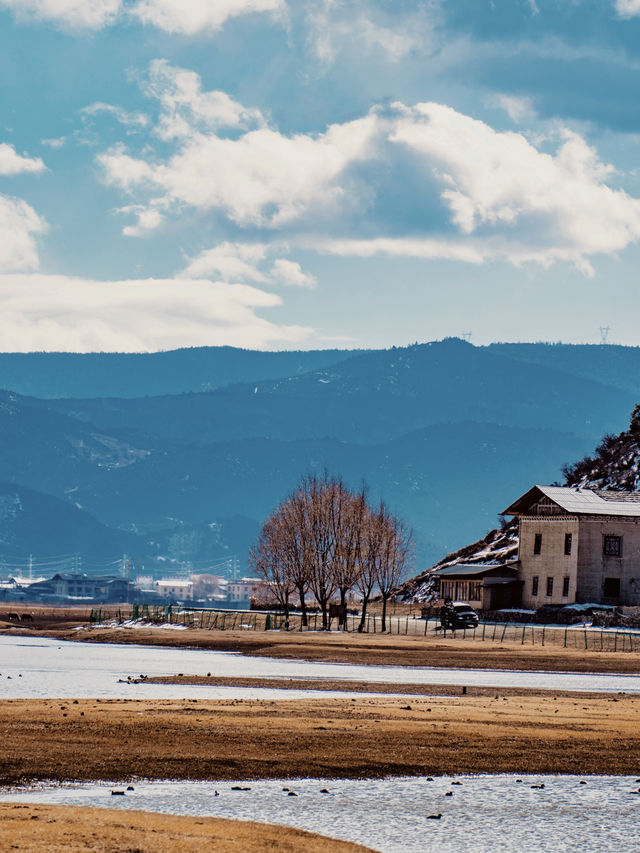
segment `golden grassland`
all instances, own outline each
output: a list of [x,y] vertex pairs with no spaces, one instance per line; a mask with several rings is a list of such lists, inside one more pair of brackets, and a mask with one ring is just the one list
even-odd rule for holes
[[33,853],[86,853],[93,850],[102,853],[174,853],[178,849],[183,853],[200,853],[204,850],[214,850],[218,853],[235,853],[239,851],[293,853],[365,853],[369,848],[286,827],[205,817],[174,816],[136,811],[114,811],[96,808],[0,803],[0,851],[18,850]]
[[315,698],[296,701],[232,700],[151,701],[121,700],[11,700],[0,702],[0,736],[3,746],[0,761],[0,783],[13,785],[36,780],[128,780],[138,778],[211,779],[288,778],[302,777],[361,778],[395,775],[513,772],[517,773],[640,774],[640,697],[628,695],[512,694],[497,689],[490,694],[410,698],[357,696],[338,699]]

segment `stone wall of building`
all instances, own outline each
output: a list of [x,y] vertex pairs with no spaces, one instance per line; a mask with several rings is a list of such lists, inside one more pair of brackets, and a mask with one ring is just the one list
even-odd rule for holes
[[[522,607],[536,609],[545,605],[566,605],[577,601],[578,585],[579,522],[576,516],[544,516],[524,517],[519,519],[519,534],[518,565],[520,578],[524,583],[522,593]],[[565,554],[566,535],[571,537],[571,554]],[[536,553],[536,535],[541,537],[539,549],[540,553]]]
[[[582,517],[579,523],[578,574],[577,601],[613,604],[640,605],[640,519],[613,517]],[[620,555],[615,555],[616,539],[619,539]]]

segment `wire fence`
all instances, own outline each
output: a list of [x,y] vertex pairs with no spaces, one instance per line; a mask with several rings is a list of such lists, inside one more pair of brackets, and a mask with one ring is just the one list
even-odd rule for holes
[[[480,643],[519,644],[523,646],[552,646],[593,651],[640,651],[640,633],[628,630],[575,625],[567,626],[489,622],[481,622],[474,628],[442,629],[439,618],[428,619],[406,616],[386,616],[384,631],[381,614],[371,614],[364,618],[363,633],[435,638],[440,638],[447,641],[470,640]],[[130,608],[95,608],[91,610],[89,621],[94,624],[123,623],[139,620],[205,630],[258,631],[280,630],[299,631],[322,631],[322,613],[308,613],[308,626],[303,626],[301,613],[284,614],[280,611],[259,611],[216,609],[197,609],[168,606],[134,605]],[[348,614],[345,631],[353,633],[357,631],[361,623],[361,616]],[[337,629],[337,618],[329,626]]]

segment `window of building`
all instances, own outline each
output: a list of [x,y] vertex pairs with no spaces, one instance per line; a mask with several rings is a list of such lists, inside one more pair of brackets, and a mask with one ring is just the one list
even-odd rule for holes
[[474,581],[469,583],[469,601],[482,601],[482,587],[483,585],[481,581]]
[[566,533],[564,540],[564,555],[570,555],[572,551],[572,533]]
[[569,587],[570,579],[568,576],[564,576],[566,577],[563,577],[563,584],[562,597],[568,597],[569,593]]
[[603,552],[604,556],[622,557],[622,537],[614,535],[603,535]]
[[619,597],[620,593],[620,578],[604,578],[603,589],[604,597],[609,598],[615,598]]
[[541,554],[542,544],[542,533],[536,533],[534,539],[534,554]]
[[539,577],[537,576],[533,576],[532,581],[532,596],[536,597],[538,595],[539,583]]
[[554,578],[552,577],[547,577],[546,586],[546,595],[550,598],[553,594],[553,590]]

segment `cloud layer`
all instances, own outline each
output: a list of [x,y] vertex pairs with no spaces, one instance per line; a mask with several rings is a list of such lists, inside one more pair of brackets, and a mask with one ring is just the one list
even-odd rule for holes
[[0,194],[0,273],[7,271],[37,270],[39,263],[35,236],[45,233],[47,229],[46,223],[25,201]]
[[0,7],[14,12],[18,20],[27,20],[32,19],[47,22],[52,22],[62,26],[77,29],[97,30],[115,22],[122,9],[122,0],[0,0]]
[[478,262],[501,256],[514,263],[569,261],[589,274],[591,255],[616,253],[640,238],[640,201],[610,184],[616,176],[579,134],[557,125],[551,136],[534,141],[521,132],[498,131],[486,123],[439,103],[374,107],[368,114],[315,134],[284,134],[268,124],[258,111],[246,109],[220,92],[202,92],[197,74],[156,62],[146,92],[159,102],[158,134],[175,145],[169,156],[131,154],[122,144],[98,155],[105,182],[134,197],[136,213],[151,223],[187,206],[201,212],[216,211],[240,229],[255,228],[326,251],[346,253],[351,244],[358,255],[368,251],[424,257],[447,257]]
[[97,281],[61,276],[32,274],[28,275],[0,275],[0,297],[3,307],[1,322],[3,350],[19,352],[30,351],[151,351],[187,346],[225,345],[269,347],[302,342],[313,330],[300,326],[280,326],[260,317],[257,312],[280,305],[279,297],[250,286],[189,279],[157,279],[118,281]]
[[126,18],[133,18],[144,24],[152,25],[167,32],[188,35],[195,35],[202,32],[219,30],[229,19],[253,13],[283,13],[286,7],[285,0],[138,0],[132,3],[121,0],[0,0],[0,7],[13,12],[19,21],[35,20],[56,24],[64,28],[79,30],[99,30]]
[[6,143],[0,143],[0,176],[10,176],[22,173],[38,173],[44,171],[45,167],[43,161],[39,158],[30,158],[21,156],[15,151],[14,147]]

